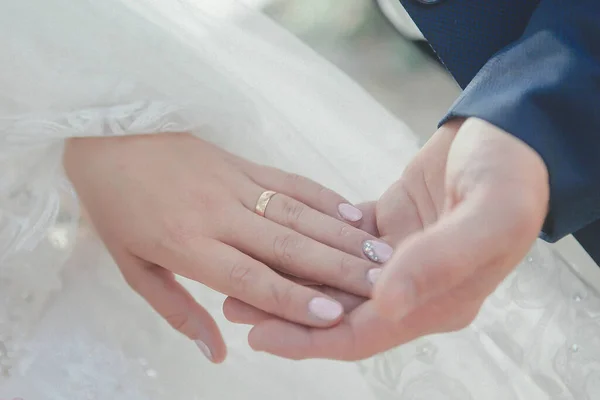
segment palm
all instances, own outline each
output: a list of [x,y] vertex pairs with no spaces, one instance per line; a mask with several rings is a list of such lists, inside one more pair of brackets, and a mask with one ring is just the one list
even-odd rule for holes
[[[407,168],[401,179],[394,183],[376,203],[367,204],[362,208],[365,214],[373,213],[379,236],[390,244],[400,244],[412,235],[423,231],[443,218],[444,207],[451,197],[453,190],[446,185],[446,172],[449,153],[457,130],[453,128],[438,132]],[[409,314],[400,325],[378,316],[374,309],[373,301],[365,301],[355,308],[346,320],[338,327],[338,331],[328,336],[321,335],[323,348],[312,348],[316,355],[327,349],[327,357],[350,360],[359,359],[411,340],[424,334],[454,330],[462,327],[473,318],[479,307],[478,299],[465,298],[460,291],[454,291],[422,305],[417,311]],[[340,345],[344,336],[357,343],[369,343],[368,349],[363,346],[346,346]],[[297,351],[293,351],[290,356],[295,357]],[[289,332],[288,337],[295,337]],[[306,355],[306,348],[301,351]],[[450,314],[454,318],[446,318]]]
[[392,185],[377,202],[375,210],[377,227],[381,237],[393,243],[399,243],[409,235],[413,233],[424,229],[437,221],[443,210],[446,196],[445,183],[446,168],[448,153],[456,133],[455,129],[447,129],[437,133],[406,169],[401,179]]

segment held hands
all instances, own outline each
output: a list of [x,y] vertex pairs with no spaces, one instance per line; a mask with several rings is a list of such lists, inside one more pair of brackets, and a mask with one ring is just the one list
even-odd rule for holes
[[481,120],[471,119],[465,122],[453,121],[442,127],[419,153],[398,182],[391,187],[378,202],[363,206],[365,228],[369,229],[368,222],[374,220],[370,230],[389,243],[397,243],[394,254],[379,272],[370,273],[377,279],[372,298],[368,300],[332,289],[321,289],[343,304],[348,314],[337,326],[326,329],[309,328],[275,317],[232,298],[227,299],[224,310],[230,321],[254,325],[249,337],[250,344],[254,349],[293,359],[326,358],[353,360],[365,358],[425,335],[462,329],[472,322],[484,300],[524,257],[539,233],[547,211],[549,192],[547,170],[541,158],[529,147],[507,133]]
[[[463,124],[453,121],[439,130],[406,170],[403,176],[378,202],[362,205],[363,215],[336,194],[311,181],[247,162],[186,134],[174,134],[139,137],[70,139],[65,150],[65,167],[98,232],[128,281],[171,325],[195,341],[214,363],[225,359],[226,348],[214,320],[173,278],[177,274],[203,283],[230,296],[223,309],[231,321],[254,325],[249,341],[255,349],[290,358],[332,358],[348,360],[361,359],[427,334],[461,329],[472,321],[483,301],[521,259],[535,239],[545,217],[548,199],[547,171],[538,154],[512,136],[484,122],[473,119]],[[258,198],[267,189],[281,193],[271,199],[264,219],[253,212]],[[372,261],[387,262],[392,251],[384,242],[398,244],[392,259],[381,269]],[[363,254],[364,243],[376,244],[370,259]]]
[[[321,283],[362,299],[370,295],[373,289],[368,272],[379,266],[362,253],[364,242],[375,243],[379,261],[386,261],[393,250],[362,229],[362,214],[338,195],[309,180],[245,161],[188,134],[165,134],[161,135],[69,139],[65,151],[65,168],[93,224],[129,284],[161,315],[176,329],[195,341],[208,358],[215,362],[224,361],[226,349],[217,325],[212,318],[174,278],[179,275],[195,280],[273,316],[305,326],[324,328],[337,324],[343,317],[343,306],[332,297],[311,287],[300,285],[305,280]],[[266,189],[280,192],[270,200],[265,217],[254,213],[257,200]]]

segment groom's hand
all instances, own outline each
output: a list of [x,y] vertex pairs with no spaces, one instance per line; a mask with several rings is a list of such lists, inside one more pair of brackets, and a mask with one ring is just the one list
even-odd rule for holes
[[541,158],[529,147],[502,130],[480,120],[472,119],[461,125],[460,121],[451,122],[439,130],[406,170],[404,175],[378,202],[375,210],[377,227],[382,238],[397,244],[393,257],[381,270],[374,291],[373,299],[362,302],[359,298],[334,293],[351,312],[340,325],[329,329],[312,329],[285,322],[254,311],[238,302],[229,300],[225,308],[226,314],[234,321],[256,325],[250,333],[250,343],[254,349],[294,359],[319,357],[352,360],[364,358],[428,334],[462,329],[472,322],[484,300],[525,255],[537,236],[546,214],[549,192],[547,170]]

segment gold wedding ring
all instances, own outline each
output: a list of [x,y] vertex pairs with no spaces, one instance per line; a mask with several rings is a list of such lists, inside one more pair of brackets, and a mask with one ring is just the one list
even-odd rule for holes
[[271,191],[264,191],[260,196],[257,202],[255,207],[255,211],[259,216],[264,217],[266,212],[267,207],[272,197],[277,194],[277,192]]

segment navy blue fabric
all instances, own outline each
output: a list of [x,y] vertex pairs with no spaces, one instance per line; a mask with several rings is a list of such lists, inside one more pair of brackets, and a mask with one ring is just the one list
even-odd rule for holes
[[523,140],[541,155],[549,170],[551,191],[549,212],[543,229],[542,238],[553,242],[572,232],[594,259],[600,264],[600,0],[447,0],[435,5],[424,5],[414,0],[401,0],[437,54],[464,90],[442,123],[454,117],[476,117],[486,120]]

